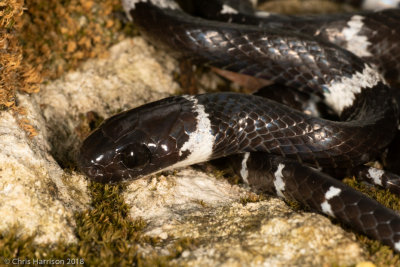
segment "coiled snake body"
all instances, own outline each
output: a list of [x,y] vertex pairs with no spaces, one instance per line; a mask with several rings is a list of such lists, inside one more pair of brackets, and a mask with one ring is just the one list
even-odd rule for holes
[[[282,17],[277,15],[260,17],[255,13],[241,13],[232,6],[221,4],[221,18],[248,24],[236,24],[206,20],[188,15],[172,0],[124,0],[124,8],[147,39],[177,56],[189,58],[196,62],[274,81],[275,85],[264,88],[255,95],[231,93],[217,93],[189,96],[174,96],[115,115],[107,120],[85,140],[81,148],[79,163],[83,171],[92,179],[102,182],[116,182],[137,178],[163,170],[180,167],[236,154],[233,159],[243,180],[256,189],[277,194],[285,199],[294,199],[318,211],[337,218],[358,230],[400,251],[400,215],[316,169],[357,170],[358,174],[365,173],[366,179],[400,194],[400,178],[376,169],[363,167],[364,163],[375,159],[390,143],[397,133],[398,117],[397,93],[390,85],[399,83],[399,61],[393,58],[399,57],[400,13],[397,9],[366,13],[320,17]],[[332,121],[314,116],[317,112],[302,112],[315,96],[339,117],[340,121]],[[306,104],[298,106],[296,101],[287,102],[287,95],[298,100],[300,95],[305,96]],[[287,93],[279,97],[277,89]],[[384,30],[380,36],[379,27]],[[272,95],[274,100],[266,99]],[[289,103],[289,107],[280,103]]]

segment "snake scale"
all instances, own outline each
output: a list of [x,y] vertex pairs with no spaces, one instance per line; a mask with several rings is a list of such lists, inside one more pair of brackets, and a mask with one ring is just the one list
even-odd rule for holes
[[[257,12],[245,1],[193,1],[203,18],[189,15],[173,0],[123,0],[123,7],[147,40],[177,57],[186,58],[197,64],[203,64],[272,81],[273,85],[261,89],[253,95],[226,92],[195,95],[172,96],[110,117],[84,141],[80,151],[79,164],[83,172],[93,180],[105,183],[136,179],[153,173],[229,156],[244,181],[257,190],[275,194],[287,200],[295,200],[317,211],[336,218],[356,230],[387,245],[400,253],[400,215],[334,178],[335,173],[355,174],[368,181],[400,194],[400,178],[395,174],[363,165],[376,159],[390,144],[397,134],[399,125],[398,91],[394,88],[400,84],[400,9],[318,16],[287,16]],[[322,105],[333,120],[324,118],[315,101]]]

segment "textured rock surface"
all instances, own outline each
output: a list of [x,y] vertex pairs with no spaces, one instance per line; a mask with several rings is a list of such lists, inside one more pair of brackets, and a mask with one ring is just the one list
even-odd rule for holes
[[177,90],[177,85],[172,80],[172,72],[175,61],[153,50],[140,37],[119,43],[111,49],[109,58],[105,59],[88,61],[78,71],[70,73],[60,79],[42,86],[41,92],[31,97],[20,95],[18,100],[27,110],[27,117],[40,134],[31,140],[18,126],[17,120],[8,112],[0,113],[0,230],[5,232],[15,225],[20,233],[29,234],[37,233],[36,242],[75,241],[73,212],[89,208],[90,198],[87,191],[87,180],[81,175],[64,171],[60,166],[73,166],[76,153],[81,141],[77,128],[82,120],[81,116],[90,111],[96,111],[100,116],[107,117],[119,110],[130,108],[169,95]]
[[0,231],[6,231],[15,226],[18,234],[38,234],[35,239],[36,242],[54,242],[62,240],[69,242],[75,241],[73,212],[86,207],[89,199],[86,190],[86,180],[80,175],[64,173],[57,163],[50,154],[51,147],[48,142],[48,133],[45,129],[45,122],[41,116],[39,106],[31,103],[27,96],[20,96],[19,100],[27,110],[29,120],[40,129],[39,135],[32,139],[27,137],[26,133],[19,128],[17,120],[9,113],[5,112],[1,113],[0,122]]
[[[147,234],[158,237],[172,244],[174,240],[181,238],[192,238],[196,248],[192,250],[184,250],[182,256],[174,263],[187,264],[191,266],[215,265],[232,266],[241,266],[245,265],[262,266],[321,265],[325,263],[335,263],[341,265],[354,264],[362,260],[363,251],[358,244],[354,242],[353,234],[344,232],[340,227],[332,225],[329,219],[317,214],[297,212],[288,207],[284,202],[276,198],[271,198],[267,200],[253,203],[242,204],[244,199],[249,198],[249,191],[236,185],[230,185],[227,181],[186,168],[173,175],[155,177],[136,181],[130,184],[124,198],[131,207],[131,216],[135,218],[141,217],[148,222]],[[167,253],[168,244],[162,249],[156,251],[160,253]],[[148,253],[155,249],[147,247],[142,249]]]

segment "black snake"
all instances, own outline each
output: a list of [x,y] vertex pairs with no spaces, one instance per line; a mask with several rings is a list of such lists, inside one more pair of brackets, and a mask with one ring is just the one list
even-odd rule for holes
[[[276,194],[287,199],[294,199],[318,211],[334,217],[371,237],[381,241],[400,252],[400,215],[317,169],[321,168],[328,173],[355,173],[374,183],[400,194],[400,177],[380,170],[363,166],[367,162],[376,159],[394,138],[398,130],[398,92],[392,88],[400,82],[400,13],[398,9],[327,16],[285,16],[260,14],[245,5],[242,12],[236,2],[194,1],[200,10],[205,3],[208,10],[217,7],[214,18],[235,23],[212,21],[192,16],[185,12],[172,0],[123,0],[124,8],[147,39],[160,47],[170,50],[173,55],[188,58],[195,62],[274,81],[274,85],[262,89],[255,95],[232,93],[214,93],[190,96],[174,96],[118,114],[108,119],[84,141],[80,151],[79,166],[91,179],[101,182],[116,182],[137,178],[163,170],[185,166],[217,158],[238,154],[232,157],[243,180],[256,189]],[[314,103],[316,99],[326,107],[330,116],[337,116],[338,122],[321,118]],[[216,3],[213,7],[207,6],[212,2]]]

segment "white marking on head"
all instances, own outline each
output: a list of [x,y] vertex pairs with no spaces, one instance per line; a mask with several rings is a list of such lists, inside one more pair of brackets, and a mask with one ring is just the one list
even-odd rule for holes
[[365,17],[358,15],[354,15],[347,24],[348,26],[343,29],[342,33],[347,43],[345,48],[360,57],[367,57],[372,55],[368,50],[368,46],[371,45],[366,36],[360,35],[360,32],[364,24],[362,21]]
[[367,177],[371,178],[375,184],[382,186],[382,179],[381,179],[384,173],[384,171],[373,167],[370,167],[368,170],[368,172]]
[[241,165],[241,167],[240,174],[243,180],[246,184],[249,184],[248,177],[248,172],[247,161],[250,155],[250,152],[246,152],[248,153],[244,153],[243,158]]
[[130,14],[130,10],[135,9],[135,5],[141,2],[149,2],[157,6],[162,8],[175,9],[180,9],[179,5],[174,1],[172,0],[122,0],[122,5],[124,10],[127,15],[128,19],[132,21],[132,18]]
[[341,191],[341,189],[333,186],[330,186],[330,187],[326,193],[325,194],[325,201],[322,203],[321,204],[322,212],[333,217],[335,217],[334,213],[333,213],[331,205],[329,204],[329,200],[336,196],[340,195]]
[[285,189],[285,183],[283,179],[283,176],[282,171],[285,166],[285,165],[280,163],[277,168],[276,172],[274,174],[275,177],[274,184],[277,194],[280,197],[285,198],[283,192]]
[[400,252],[400,241],[397,241],[394,245],[396,251]]
[[221,11],[221,14],[238,14],[239,12],[235,9],[228,5],[224,4]]
[[197,115],[196,119],[197,121],[196,130],[189,134],[189,139],[184,143],[180,149],[179,154],[182,155],[182,153],[188,151],[189,153],[188,157],[184,160],[176,163],[167,169],[171,169],[191,165],[197,163],[203,162],[209,160],[212,154],[215,137],[211,133],[211,123],[208,115],[205,111],[204,106],[200,104],[198,104],[198,100],[193,96],[182,96],[193,103],[194,108]]
[[364,0],[363,5],[362,3],[362,8],[368,10],[380,10],[390,8],[395,8],[400,6],[400,0],[387,0],[383,1],[369,0]]
[[365,67],[362,73],[357,72],[350,77],[342,77],[340,80],[332,82],[330,85],[324,85],[329,90],[326,92],[324,92],[325,100],[326,104],[330,106],[335,112],[340,115],[344,108],[348,107],[352,105],[355,99],[355,95],[362,92],[361,91],[362,88],[371,88],[378,84],[378,82],[383,80],[377,71],[370,67],[369,65],[365,64]]

